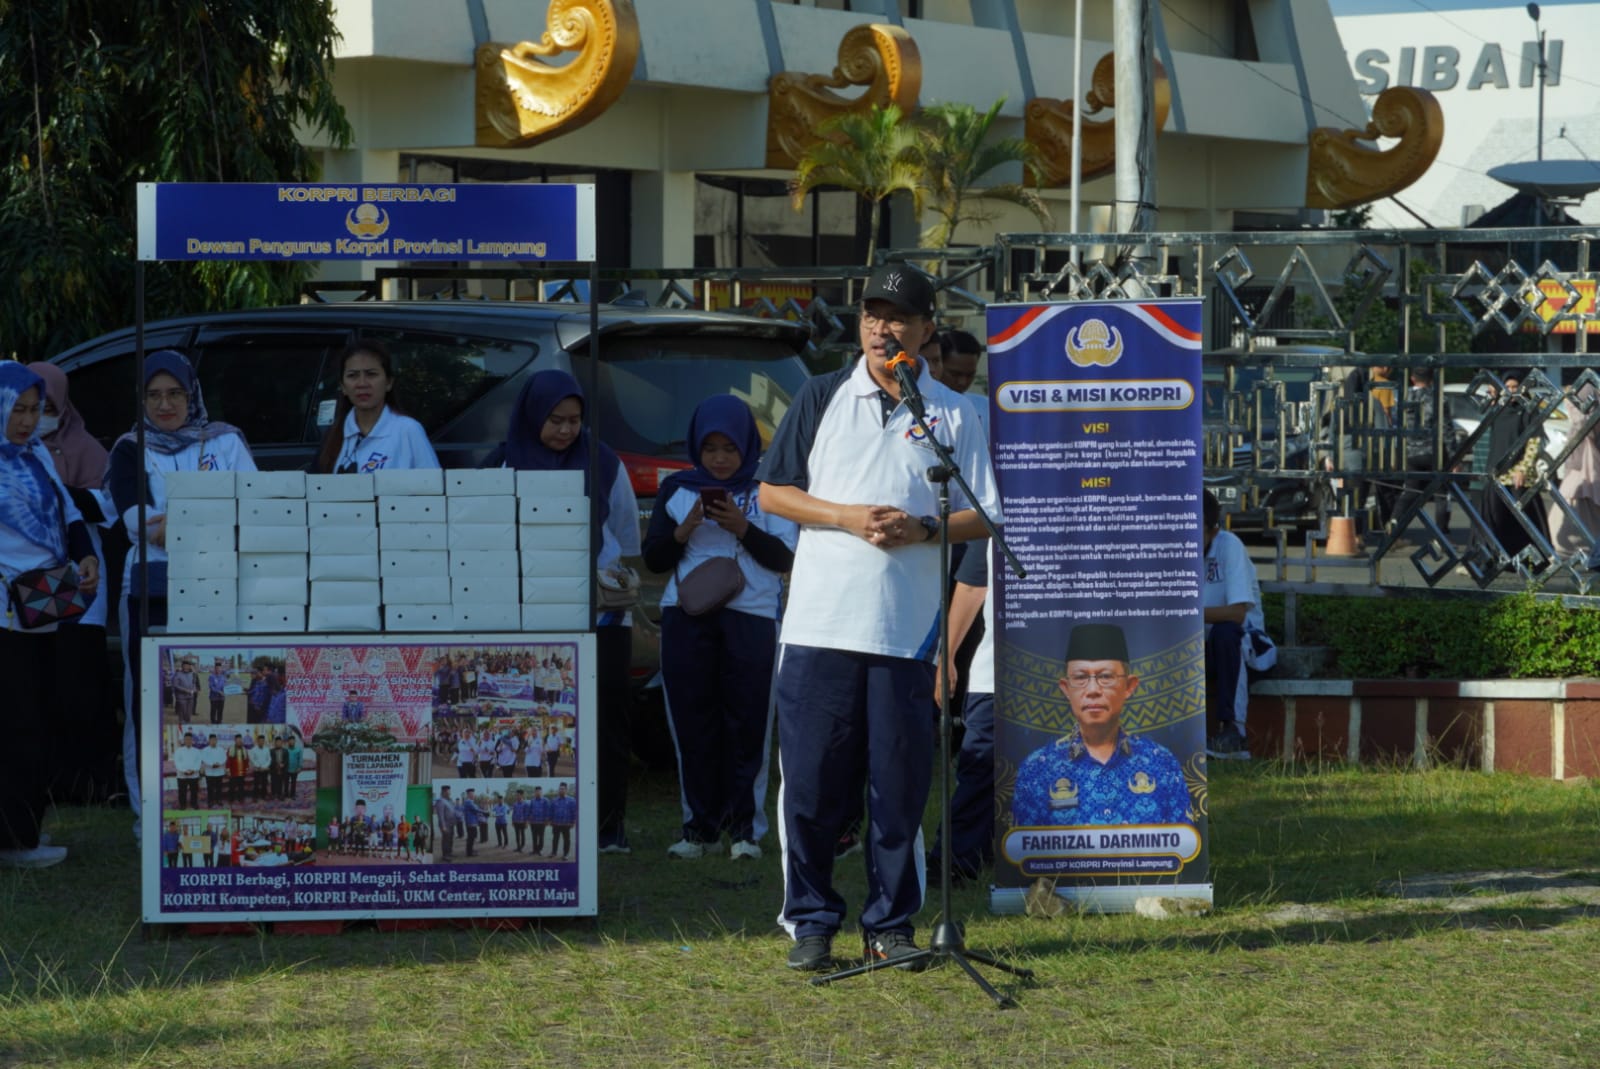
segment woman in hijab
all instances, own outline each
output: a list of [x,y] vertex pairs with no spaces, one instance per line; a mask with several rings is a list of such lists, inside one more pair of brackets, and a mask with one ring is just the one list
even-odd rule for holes
[[[1559,486],[1561,494],[1576,515],[1575,519],[1555,503],[1547,511],[1547,521],[1552,533],[1552,545],[1561,557],[1588,557],[1591,551],[1590,536],[1600,540],[1600,427],[1596,427],[1568,456]],[[1594,389],[1586,386],[1581,389],[1582,398],[1575,394],[1564,402],[1569,427],[1580,427],[1588,417],[1579,405],[1580,400],[1594,400]]]
[[[530,377],[517,399],[505,442],[487,457],[484,467],[503,466],[519,470],[572,470],[585,472],[585,492],[596,497],[602,542],[595,565],[602,583],[617,584],[624,568],[623,558],[638,556],[640,549],[637,499],[620,461],[610,447],[599,443],[598,486],[591,486],[588,468],[592,417],[579,384],[569,373],[548,369]],[[630,853],[624,827],[629,759],[628,714],[628,675],[632,653],[631,614],[626,610],[607,609],[599,612],[596,624],[598,723],[598,840],[601,853]]]
[[73,503],[37,430],[45,399],[44,383],[35,372],[15,362],[0,363],[0,413],[6,420],[4,437],[0,441],[0,574],[7,585],[5,625],[0,631],[0,678],[7,680],[8,770],[0,779],[0,866],[43,867],[65,859],[67,849],[42,841],[40,827],[48,800],[50,732],[47,725],[55,712],[55,662],[56,624],[25,631],[10,602],[9,583],[21,573],[76,560],[80,589],[92,594],[98,585],[100,567],[79,510]]
[[[120,729],[116,726],[107,665],[106,627],[108,608],[117,593],[111,578],[85,614],[62,627],[57,637],[58,714],[51,723],[55,741],[52,793],[57,798],[87,802],[101,801],[123,790],[116,766]],[[54,462],[57,473],[83,517],[95,553],[108,577],[114,577],[123,552],[115,548],[109,554],[100,528],[112,513],[109,495],[103,491],[109,453],[89,431],[70,399],[66,372],[48,362],[28,365],[44,384],[45,398],[37,433]]]
[[[209,420],[197,376],[187,358],[176,350],[161,350],[147,355],[144,379],[144,450],[141,458],[135,429],[119,437],[110,454],[107,489],[133,543],[124,568],[123,594],[119,603],[125,670],[124,772],[136,818],[142,811],[139,783],[138,753],[140,616],[136,598],[147,593],[150,625],[166,624],[166,475],[173,472],[257,470],[243,435],[234,425]],[[141,536],[138,524],[138,471],[146,472],[145,525]],[[150,564],[148,593],[139,588],[141,555],[147,551]]]
[[[661,662],[667,709],[678,754],[684,821],[681,840],[667,850],[670,858],[691,859],[720,854],[722,833],[728,832],[734,859],[757,859],[767,823],[764,806],[772,714],[771,691],[782,575],[790,570],[799,531],[794,522],[760,511],[755,476],[761,448],[759,431],[748,404],[729,394],[703,400],[691,417],[686,440],[693,467],[662,482],[643,547],[644,564],[655,573],[673,572],[661,600]],[[744,587],[721,607],[692,616],[678,605],[678,580],[706,561],[721,557],[733,558],[743,575]]]

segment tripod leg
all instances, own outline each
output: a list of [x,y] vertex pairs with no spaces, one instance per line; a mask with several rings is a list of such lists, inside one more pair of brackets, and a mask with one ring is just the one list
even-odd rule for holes
[[918,971],[932,961],[935,953],[928,949],[921,949],[916,954],[892,959],[880,959],[868,961],[862,964],[822,976],[811,978],[810,983],[814,986],[821,986],[833,981],[852,977],[885,968],[900,967],[913,963],[917,964],[918,970],[905,969],[904,971]]
[[977,970],[968,959],[968,955],[961,952],[951,952],[946,956],[955,961],[980,988],[985,993],[994,1001],[998,1008],[1013,1008],[1017,1005],[1009,996],[1003,995],[994,988]]
[[965,949],[962,953],[970,960],[986,965],[1022,979],[1030,979],[1034,976],[1032,970],[1004,963],[985,953]]

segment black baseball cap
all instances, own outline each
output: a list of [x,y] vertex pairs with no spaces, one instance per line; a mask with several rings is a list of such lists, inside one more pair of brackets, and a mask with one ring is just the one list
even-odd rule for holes
[[910,314],[931,318],[935,316],[935,288],[931,279],[920,270],[901,261],[881,265],[869,278],[862,292],[862,304],[874,300],[883,300]]

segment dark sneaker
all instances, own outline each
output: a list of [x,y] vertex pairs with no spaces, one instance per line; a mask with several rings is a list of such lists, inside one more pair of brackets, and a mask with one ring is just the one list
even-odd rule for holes
[[1220,760],[1250,760],[1252,756],[1248,748],[1245,737],[1233,727],[1224,727],[1207,741],[1206,752],[1208,757]]
[[[868,961],[893,961],[904,958],[911,958],[921,952],[910,935],[899,931],[876,932],[865,935],[864,953]],[[926,966],[926,959],[919,958],[894,965],[895,968],[911,971],[920,971]]]
[[835,846],[835,858],[840,859],[861,853],[863,848],[861,840],[857,830],[853,828],[848,830],[840,836]]
[[788,953],[787,966],[791,969],[805,971],[821,971],[832,965],[832,935],[811,935],[798,938]]

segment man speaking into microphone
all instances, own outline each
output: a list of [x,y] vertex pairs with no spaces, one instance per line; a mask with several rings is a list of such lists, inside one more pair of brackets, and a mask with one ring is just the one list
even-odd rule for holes
[[[940,601],[938,491],[927,472],[939,459],[912,415],[919,398],[928,427],[949,450],[981,503],[998,522],[998,498],[983,430],[971,402],[938,383],[914,355],[934,332],[934,287],[926,275],[904,263],[891,263],[876,270],[863,289],[859,330],[861,356],[848,368],[809,380],[796,396],[758,470],[761,508],[801,525],[782,630],[776,696],[781,766],[780,813],[786,883],[781,923],[794,939],[788,967],[821,971],[833,962],[833,940],[845,917],[846,904],[833,885],[834,849],[866,782],[868,802],[866,835],[868,891],[860,919],[867,958],[892,960],[914,953],[913,930],[925,886],[919,830],[932,776],[935,628]],[[984,537],[982,522],[952,483],[951,542]]]

